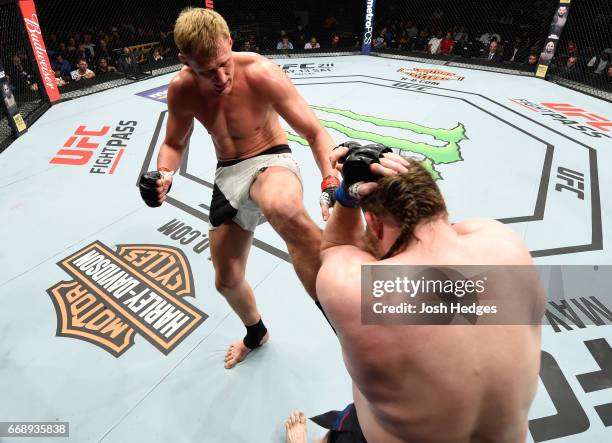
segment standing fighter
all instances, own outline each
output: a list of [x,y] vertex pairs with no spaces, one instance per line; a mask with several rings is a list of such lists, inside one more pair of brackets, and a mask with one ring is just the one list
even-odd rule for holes
[[[371,164],[370,172],[383,177],[376,182],[351,185],[347,192],[338,192],[336,205],[323,233],[322,248],[322,265],[316,282],[320,302],[335,329],[341,345],[345,364],[353,382],[353,403],[340,412],[334,411],[312,419],[330,430],[323,442],[419,443],[471,443],[476,442],[525,443],[528,429],[528,410],[536,392],[540,363],[541,320],[545,301],[539,285],[533,280],[512,281],[512,290],[522,295],[521,304],[528,316],[523,324],[503,325],[366,325],[362,324],[361,265],[419,265],[438,266],[489,265],[505,266],[503,276],[516,269],[532,271],[532,259],[523,242],[508,228],[495,220],[469,220],[450,225],[444,200],[432,176],[417,162],[408,162],[396,154],[384,153],[379,163]],[[285,423],[288,443],[306,443],[306,420],[303,413],[295,411]],[[333,163],[348,152],[346,148],[339,148],[331,154]],[[368,225],[364,234],[362,210]],[[506,294],[496,293],[500,301]]]
[[302,182],[298,166],[291,154],[286,135],[279,121],[279,114],[296,131],[308,141],[323,177],[321,203],[323,219],[327,220],[335,189],[338,184],[337,173],[328,161],[334,142],[285,73],[271,61],[254,53],[233,53],[229,27],[222,16],[210,9],[188,8],[181,12],[175,24],[174,37],[180,52],[179,57],[185,67],[171,80],[168,91],[168,117],[166,134],[157,159],[157,168],[162,176],[148,198],[141,178],[141,189],[144,197],[158,204],[164,201],[172,182],[172,172],[178,169],[192,132],[195,118],[206,128],[212,137],[218,161],[210,210],[210,250],[215,273],[215,285],[241,319],[247,330],[245,338],[231,344],[225,357],[225,368],[231,368],[244,359],[250,351],[264,344],[269,338],[257,307],[252,288],[245,279],[245,268],[255,229],[263,213],[267,220],[286,242],[296,273],[310,296],[317,302],[315,282],[320,263],[321,232],[304,209]]

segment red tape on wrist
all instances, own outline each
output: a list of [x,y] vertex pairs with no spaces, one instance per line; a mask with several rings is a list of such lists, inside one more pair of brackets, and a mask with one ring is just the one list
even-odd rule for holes
[[321,184],[321,191],[323,191],[328,188],[331,187],[336,187],[336,188],[340,186],[340,180],[336,177],[331,175],[324,178]]
[[172,170],[166,167],[163,167],[163,166],[158,169],[159,172],[172,172]]

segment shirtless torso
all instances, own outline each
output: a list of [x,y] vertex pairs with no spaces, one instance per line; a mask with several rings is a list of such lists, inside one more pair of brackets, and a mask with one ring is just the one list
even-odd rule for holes
[[[354,403],[364,435],[370,443],[420,442],[449,443],[477,442],[522,443],[526,439],[528,410],[536,391],[540,358],[540,326],[365,326],[361,324],[360,308],[360,268],[346,263],[352,260],[367,264],[487,265],[530,265],[532,260],[519,238],[506,227],[496,221],[470,220],[452,226],[445,221],[436,221],[422,237],[427,238],[388,260],[377,261],[369,254],[352,247],[324,261],[316,283],[321,300],[337,329],[346,366],[353,380]],[[338,266],[347,268],[346,275],[338,273]],[[329,284],[341,278],[343,284]]]
[[[168,123],[165,146],[179,149],[184,146],[192,131],[194,117],[210,132],[218,160],[230,160],[251,157],[271,147],[287,143],[287,137],[279,119],[279,113],[294,130],[310,140],[318,165],[322,159],[328,162],[321,151],[328,152],[333,143],[314,114],[283,71],[269,60],[255,53],[235,53],[228,47],[218,53],[216,58],[201,65],[185,66],[170,82],[168,93],[168,109],[173,118]],[[168,160],[162,156],[158,164]],[[326,169],[332,171],[326,164]]]
[[288,143],[286,136],[271,102],[262,95],[256,81],[258,76],[265,75],[265,71],[276,71],[267,65],[268,61],[255,54],[245,53],[234,53],[233,58],[235,67],[234,72],[232,90],[229,95],[220,95],[213,88],[199,81],[191,68],[183,67],[180,73],[170,83],[172,98],[179,101],[183,112],[192,114],[208,131],[212,137],[219,160],[227,160],[252,156],[271,146]]

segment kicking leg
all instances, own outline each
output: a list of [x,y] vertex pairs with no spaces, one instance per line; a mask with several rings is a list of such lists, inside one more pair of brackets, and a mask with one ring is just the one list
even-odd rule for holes
[[321,264],[320,259],[321,231],[308,214],[303,204],[302,189],[300,181],[292,171],[283,167],[269,167],[257,177],[250,189],[251,199],[257,204],[271,225],[276,230],[286,243],[295,271],[309,295],[316,301],[316,277]]

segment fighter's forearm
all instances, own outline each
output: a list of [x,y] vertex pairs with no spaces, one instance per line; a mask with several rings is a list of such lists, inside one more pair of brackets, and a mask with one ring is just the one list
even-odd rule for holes
[[183,149],[173,147],[165,143],[163,143],[158,154],[157,162],[157,166],[158,170],[161,168],[167,168],[172,171],[176,171],[180,167],[182,160],[183,153]]
[[331,247],[342,245],[353,245],[361,248],[363,246],[364,226],[360,208],[349,208],[336,203],[333,209],[330,217],[324,229],[322,239],[321,252]]
[[330,154],[335,145],[333,140],[326,130],[321,130],[313,137],[308,140],[318,167],[321,172],[323,178],[330,175],[337,176],[339,175],[332,166],[330,160]]

